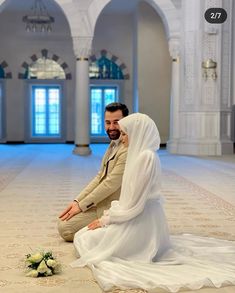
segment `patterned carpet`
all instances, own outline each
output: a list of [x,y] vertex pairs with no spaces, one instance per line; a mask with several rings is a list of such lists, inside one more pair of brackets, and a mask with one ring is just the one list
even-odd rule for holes
[[[0,145],[0,225],[1,229],[0,238],[0,292],[7,293],[45,292],[68,293],[98,293],[102,292],[88,268],[73,269],[68,265],[76,258],[72,243],[65,243],[57,234],[56,226],[57,216],[84,186],[96,173],[106,146],[102,145],[92,146],[93,154],[89,157],[81,157],[72,155],[73,145]],[[196,184],[167,168],[167,164],[163,165],[163,188],[162,192],[165,196],[166,201],[165,206],[170,228],[172,234],[183,233],[191,233],[224,239],[235,240],[235,207],[222,199],[216,194]],[[62,274],[44,278],[29,278],[24,276],[24,259],[26,254],[32,252],[36,249],[52,250],[54,254],[63,265]],[[235,287],[229,287],[218,289],[203,289],[196,292],[235,292]],[[129,290],[123,291],[115,288],[112,293],[128,293],[145,292],[142,290]]]

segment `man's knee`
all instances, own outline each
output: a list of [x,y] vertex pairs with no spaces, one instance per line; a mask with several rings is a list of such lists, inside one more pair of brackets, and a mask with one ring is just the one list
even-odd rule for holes
[[81,229],[86,226],[90,223],[97,218],[96,211],[91,210],[91,211],[85,213],[81,213],[77,215],[76,215],[69,220],[67,221],[63,221],[59,219],[58,220],[58,230],[60,235],[65,241],[72,242],[74,237],[75,233]]
[[76,231],[73,230],[71,226],[67,225],[67,221],[58,220],[57,227],[58,227],[58,231],[60,235],[64,240],[68,242],[72,242],[74,238],[74,236],[76,232]]

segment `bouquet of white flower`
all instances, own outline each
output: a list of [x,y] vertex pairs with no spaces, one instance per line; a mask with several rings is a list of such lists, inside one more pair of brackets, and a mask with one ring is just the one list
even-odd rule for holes
[[61,264],[56,260],[52,254],[52,252],[37,252],[33,254],[27,254],[26,257],[26,263],[27,269],[26,276],[32,277],[51,276],[51,275],[59,273],[61,270]]

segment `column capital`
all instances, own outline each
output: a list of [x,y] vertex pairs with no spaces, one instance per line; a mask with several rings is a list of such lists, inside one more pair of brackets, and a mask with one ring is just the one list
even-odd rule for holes
[[72,38],[73,40],[73,46],[75,55],[78,61],[79,60],[88,60],[90,55],[91,55],[92,45],[92,43],[93,37],[89,36],[77,36]]
[[180,46],[180,42],[179,38],[170,38],[168,42],[169,47],[169,51],[171,56],[173,59],[173,60],[179,58],[181,52],[180,52],[181,50]]

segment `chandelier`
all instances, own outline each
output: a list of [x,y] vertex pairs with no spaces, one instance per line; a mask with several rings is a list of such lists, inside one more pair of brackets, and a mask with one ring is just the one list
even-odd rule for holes
[[31,8],[31,12],[27,15],[23,16],[23,17],[22,21],[26,23],[25,27],[27,32],[51,32],[52,30],[51,24],[54,23],[54,17],[50,16],[42,0],[34,0],[34,4]]

